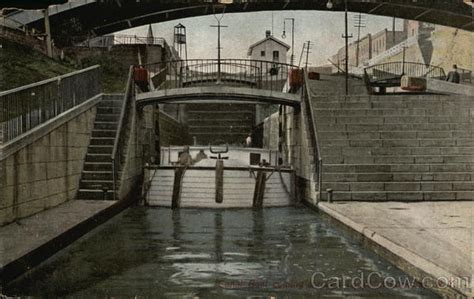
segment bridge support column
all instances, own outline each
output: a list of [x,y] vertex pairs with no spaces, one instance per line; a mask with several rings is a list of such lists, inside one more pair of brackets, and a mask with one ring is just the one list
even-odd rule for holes
[[51,31],[49,15],[49,9],[47,8],[43,10],[44,18],[44,22],[46,38],[46,43],[47,53],[48,57],[53,58],[52,44]]

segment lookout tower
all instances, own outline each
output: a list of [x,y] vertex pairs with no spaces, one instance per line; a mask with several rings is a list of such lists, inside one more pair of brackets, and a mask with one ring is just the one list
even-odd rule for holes
[[174,47],[177,51],[180,57],[185,59],[186,61],[187,59],[187,42],[186,31],[186,27],[180,23],[174,27],[174,44],[173,42]]

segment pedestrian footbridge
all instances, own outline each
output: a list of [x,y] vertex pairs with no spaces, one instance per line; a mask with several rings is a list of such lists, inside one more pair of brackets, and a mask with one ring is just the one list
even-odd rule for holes
[[219,60],[205,59],[207,60],[183,60],[163,62],[141,66],[134,68],[134,78],[140,89],[136,97],[137,107],[153,104],[176,103],[227,103],[276,104],[296,107],[300,105],[300,96],[294,93],[289,93],[288,76],[294,67],[290,65],[281,63],[255,60],[229,59]]

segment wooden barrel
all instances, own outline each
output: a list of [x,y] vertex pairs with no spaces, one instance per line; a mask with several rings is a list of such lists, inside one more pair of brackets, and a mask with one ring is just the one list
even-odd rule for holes
[[142,67],[134,67],[134,73],[133,78],[134,76],[134,81],[138,84],[146,84],[148,81],[148,74],[147,69],[146,69]]
[[291,90],[297,90],[302,86],[303,82],[303,71],[300,69],[290,69],[289,72],[289,85]]
[[308,78],[311,80],[320,80],[320,74],[316,72],[309,72],[308,74]]
[[411,91],[416,91],[420,92],[421,91],[425,91],[427,87],[426,84],[426,79],[421,77],[411,77],[404,75],[401,79],[401,88],[402,90]]

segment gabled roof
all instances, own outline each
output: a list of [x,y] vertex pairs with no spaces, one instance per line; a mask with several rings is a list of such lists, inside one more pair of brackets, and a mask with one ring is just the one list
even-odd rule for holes
[[248,56],[251,56],[252,54],[253,48],[254,48],[259,45],[269,40],[271,40],[281,45],[287,49],[287,50],[290,49],[290,46],[283,42],[277,39],[271,35],[255,43],[250,46],[248,52]]

